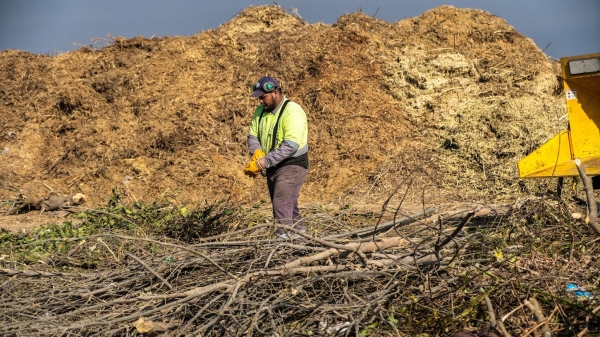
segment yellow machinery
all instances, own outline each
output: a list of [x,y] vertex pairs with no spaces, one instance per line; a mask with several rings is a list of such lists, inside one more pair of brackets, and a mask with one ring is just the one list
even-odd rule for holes
[[562,131],[518,163],[519,174],[520,178],[563,177],[568,176],[580,176],[574,161],[580,159],[587,176],[600,176],[600,53],[561,58],[561,62],[569,124],[568,129]]

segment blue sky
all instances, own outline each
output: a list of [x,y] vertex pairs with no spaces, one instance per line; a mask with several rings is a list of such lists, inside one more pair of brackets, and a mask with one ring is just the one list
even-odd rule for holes
[[[15,49],[44,54],[64,53],[86,45],[103,46],[102,40],[110,35],[129,38],[137,36],[190,36],[219,26],[250,5],[271,5],[274,1],[247,0],[0,0],[0,50]],[[429,9],[445,4],[463,8],[475,8],[485,10],[504,19],[522,34],[530,38],[552,58],[600,52],[600,0],[411,0],[277,0],[278,4],[285,10],[297,9],[297,13],[308,23],[334,23],[340,15],[361,10],[366,14],[375,16],[391,23],[410,17],[417,16]]]

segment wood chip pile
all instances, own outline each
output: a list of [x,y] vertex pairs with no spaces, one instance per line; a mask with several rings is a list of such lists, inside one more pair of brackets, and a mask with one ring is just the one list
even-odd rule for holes
[[[426,173],[443,195],[463,200],[515,199],[526,188],[538,191],[538,182],[518,183],[516,162],[564,126],[564,104],[555,66],[532,40],[520,34],[502,19],[484,11],[443,6],[391,24],[359,12],[342,15],[335,24],[310,24],[276,6],[249,7],[220,27],[187,37],[97,39],[88,47],[56,56],[42,56],[14,50],[0,51],[0,148],[4,149],[0,166],[0,178],[36,195],[46,194],[44,183],[64,195],[82,193],[88,197],[88,206],[103,205],[114,187],[128,191],[132,201],[149,200],[168,194],[190,202],[221,199],[224,195],[239,200],[269,199],[263,181],[248,179],[241,171],[248,158],[245,146],[248,124],[257,100],[249,98],[251,85],[266,73],[280,79],[286,95],[303,106],[309,115],[311,169],[300,203],[352,202],[379,205],[406,176],[416,171]],[[10,198],[4,190],[0,199]]]

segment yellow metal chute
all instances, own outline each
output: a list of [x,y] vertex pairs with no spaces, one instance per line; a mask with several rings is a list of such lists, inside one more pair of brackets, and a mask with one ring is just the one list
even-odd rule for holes
[[518,166],[520,178],[562,177],[580,175],[574,163],[574,159],[580,159],[587,175],[592,176],[600,175],[600,53],[561,58],[561,65],[564,83],[566,104],[569,122],[569,129],[561,132],[519,162]]

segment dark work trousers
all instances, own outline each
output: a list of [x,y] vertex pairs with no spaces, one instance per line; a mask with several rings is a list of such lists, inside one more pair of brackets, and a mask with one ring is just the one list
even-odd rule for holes
[[291,226],[299,230],[304,230],[304,224],[298,208],[298,199],[300,190],[307,176],[308,169],[295,165],[287,165],[279,168],[272,172],[267,171],[267,183],[272,204],[274,220],[281,224]]

